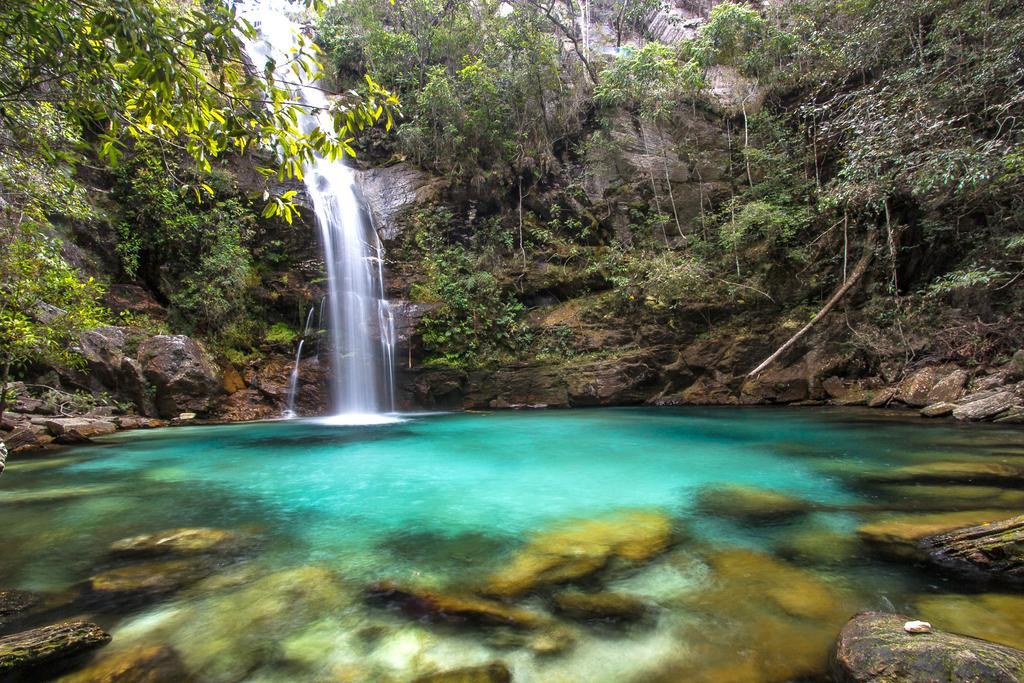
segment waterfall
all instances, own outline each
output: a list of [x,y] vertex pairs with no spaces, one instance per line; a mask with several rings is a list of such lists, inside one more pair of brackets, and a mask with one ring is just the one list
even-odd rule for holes
[[311,306],[306,317],[305,327],[299,341],[294,362],[293,368],[290,374],[286,397],[286,406],[282,416],[286,418],[292,418],[296,417],[295,406],[295,401],[297,392],[300,367],[304,342],[311,332],[311,328],[312,318],[315,308]]
[[[327,271],[328,294],[325,299],[326,311],[320,318],[328,333],[328,343],[325,349],[329,361],[331,407],[339,422],[360,422],[379,421],[378,414],[394,410],[393,383],[393,353],[394,323],[391,308],[384,294],[383,277],[383,246],[361,206],[353,172],[343,161],[317,158],[303,168],[307,193],[313,204]],[[258,38],[246,44],[247,53],[259,71],[269,58],[274,60],[276,85],[289,88],[295,100],[310,107],[299,123],[306,132],[316,129],[334,130],[328,100],[316,83],[291,69],[292,55],[298,44],[301,28],[292,18],[298,9],[284,0],[255,0],[239,4],[240,13],[258,29]],[[296,379],[300,359],[297,355],[294,372]]]

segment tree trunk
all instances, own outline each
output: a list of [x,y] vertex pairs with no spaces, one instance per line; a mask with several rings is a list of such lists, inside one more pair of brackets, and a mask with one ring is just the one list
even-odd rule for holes
[[865,273],[873,258],[876,239],[876,231],[871,231],[865,243],[861,257],[848,278],[840,286],[819,312],[802,328],[765,360],[746,376],[752,377],[758,374],[787,351],[816,324],[825,317],[828,313],[859,280]]

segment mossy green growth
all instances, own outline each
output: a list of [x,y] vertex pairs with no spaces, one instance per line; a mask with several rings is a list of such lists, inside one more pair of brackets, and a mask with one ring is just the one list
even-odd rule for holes
[[298,335],[298,332],[285,323],[281,322],[276,322],[268,329],[264,336],[264,340],[269,343],[274,344],[288,345],[292,343]]

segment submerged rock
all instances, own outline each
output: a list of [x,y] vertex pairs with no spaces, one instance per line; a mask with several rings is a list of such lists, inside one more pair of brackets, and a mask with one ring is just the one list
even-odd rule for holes
[[679,599],[683,607],[698,618],[686,620],[677,637],[685,646],[679,656],[656,680],[743,683],[777,683],[782,681],[822,679],[835,634],[850,614],[850,607],[856,600],[833,587],[814,573],[756,551],[736,548],[708,553],[707,560],[713,571],[715,580],[707,589],[693,591]]
[[760,552],[742,549],[732,549],[713,553],[707,557],[707,562],[724,584],[745,584],[749,590],[756,591],[766,601],[789,616],[811,619],[827,619],[842,611],[840,603],[834,591],[829,585],[813,574]]
[[886,515],[858,528],[858,535],[867,546],[878,554],[894,559],[907,560],[927,560],[927,554],[920,544],[925,538],[964,527],[994,522],[1005,518],[1006,512],[999,510],[975,510],[973,511],[927,514]]
[[916,614],[930,621],[937,627],[947,631],[982,639],[1024,650],[1024,595],[992,593],[966,595],[929,595],[919,597],[915,602]]
[[26,612],[30,610],[41,602],[41,596],[30,592],[17,590],[10,591],[0,591],[0,627],[17,619]]
[[74,673],[62,678],[60,683],[179,683],[193,680],[185,668],[180,656],[172,648],[162,645],[149,645],[111,654]]
[[697,506],[702,510],[713,515],[732,518],[747,522],[765,522],[793,518],[814,509],[812,504],[798,498],[774,491],[736,484],[712,486],[701,490],[697,498]]
[[627,594],[610,592],[594,593],[585,593],[577,591],[566,591],[553,595],[553,602],[557,610],[575,618],[588,620],[635,621],[642,619],[650,613],[653,608],[641,599]]
[[777,553],[784,558],[822,565],[842,564],[862,551],[861,543],[855,534],[838,531],[830,528],[816,526],[807,529],[803,529],[787,535],[777,548]]
[[1020,584],[1024,584],[1024,514],[1007,520],[959,529],[922,539],[920,544],[931,563],[966,577]]
[[567,522],[550,530],[535,534],[513,558],[506,568],[490,576],[485,583],[484,593],[504,597],[517,597],[540,587],[583,579],[593,575],[615,560],[636,564],[648,561],[668,549],[673,539],[671,520],[662,513],[654,511],[625,511],[594,519]]
[[906,616],[873,612],[863,612],[850,619],[837,638],[831,664],[834,680],[840,683],[899,683],[915,681],[978,681],[1014,683],[1024,678],[1024,652],[986,641],[934,630],[929,633],[910,634],[903,631],[903,624],[909,620]]
[[890,484],[877,487],[886,497],[899,501],[892,505],[892,509],[906,508],[910,511],[951,511],[976,509],[980,506],[990,509],[1024,510],[1024,490],[986,486],[932,484]]
[[413,618],[456,623],[467,622],[489,625],[510,626],[522,629],[536,629],[551,625],[550,619],[541,614],[528,610],[510,606],[500,602],[466,594],[457,594],[398,584],[390,581],[383,581],[368,586],[364,592],[369,602],[398,606],[404,613]]
[[106,645],[112,637],[95,624],[80,621],[55,624],[17,633],[0,638],[0,679],[9,680],[30,676],[44,678],[58,670],[72,657]]
[[999,484],[1024,482],[1024,466],[1008,464],[1000,461],[976,461],[972,462],[956,461],[946,461],[901,467],[883,471],[873,472],[864,476],[865,480],[873,482],[921,482],[954,483]]
[[178,591],[185,587],[193,584],[213,573],[215,567],[208,563],[191,560],[171,560],[146,562],[108,570],[93,576],[86,583],[85,592],[89,600],[115,603],[140,601],[160,598]]
[[250,535],[239,532],[213,528],[177,528],[131,537],[114,542],[110,547],[110,555],[120,558],[153,558],[174,556],[215,555],[233,554],[245,550],[253,544],[254,540]]
[[0,504],[53,504],[85,497],[106,495],[118,490],[119,486],[112,484],[87,484],[78,486],[31,490],[0,490]]
[[509,683],[512,679],[511,672],[503,662],[494,662],[487,665],[463,668],[430,674],[416,678],[413,683]]

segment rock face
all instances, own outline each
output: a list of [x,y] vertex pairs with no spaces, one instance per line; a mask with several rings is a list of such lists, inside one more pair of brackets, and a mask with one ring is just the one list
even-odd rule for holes
[[427,203],[433,199],[443,184],[442,180],[406,163],[399,163],[390,166],[376,167],[356,172],[358,186],[370,210],[374,226],[380,233],[382,239],[391,240],[398,236],[399,226],[396,219],[404,212],[415,206]]
[[201,415],[209,411],[221,390],[221,383],[217,369],[200,346],[192,339],[183,335],[157,335],[146,340],[139,346],[139,358],[145,377],[156,389],[156,408],[160,417],[170,418],[184,412],[194,412]]
[[1024,585],[1024,514],[1004,521],[965,528],[924,538],[920,544],[932,563],[961,575],[974,578]]
[[986,641],[934,630],[930,633],[907,634],[902,625],[910,619],[906,616],[873,612],[862,612],[849,621],[838,636],[831,663],[833,678],[839,683],[909,683],[915,681],[955,682],[964,681],[983,681],[995,683],[1013,683],[1024,679],[1024,652]]
[[57,624],[18,633],[0,638],[0,679],[11,680],[32,676],[43,676],[60,668],[61,663],[75,656],[106,645],[112,637],[94,623],[77,621]]

